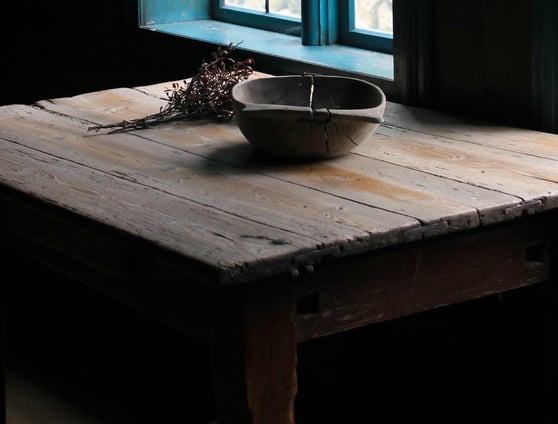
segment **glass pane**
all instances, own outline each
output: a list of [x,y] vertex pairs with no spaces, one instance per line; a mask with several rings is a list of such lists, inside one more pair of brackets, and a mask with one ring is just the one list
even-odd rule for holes
[[355,8],[355,28],[360,29],[378,31],[393,33],[392,0],[354,0]]
[[269,0],[270,12],[281,15],[301,19],[301,0]]
[[[269,0],[269,13],[271,13],[301,19],[301,0]],[[225,0],[224,2],[225,6],[232,6],[244,8],[254,11],[262,12],[266,13],[266,0]]]
[[265,12],[265,0],[225,0],[224,2],[225,6],[234,6],[248,9],[260,12]]

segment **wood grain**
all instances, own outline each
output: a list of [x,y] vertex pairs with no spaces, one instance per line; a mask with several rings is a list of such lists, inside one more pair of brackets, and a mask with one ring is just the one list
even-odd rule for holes
[[164,90],[172,86],[171,82],[144,87],[112,89],[70,97],[41,101],[32,106],[11,105],[0,108],[0,133],[5,171],[0,177],[3,183],[122,230],[156,245],[161,245],[220,270],[220,281],[246,281],[278,273],[297,273],[307,265],[317,266],[322,257],[339,257],[506,221],[555,208],[558,190],[557,155],[553,145],[558,136],[464,120],[429,111],[388,103],[385,122],[372,138],[344,157],[318,162],[282,162],[258,155],[233,123],[177,122],[152,129],[116,134],[87,131],[93,125],[135,119],[157,111],[165,102]]

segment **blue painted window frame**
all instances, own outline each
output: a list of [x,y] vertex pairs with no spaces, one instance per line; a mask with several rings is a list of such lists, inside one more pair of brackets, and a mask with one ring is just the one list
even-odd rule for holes
[[[212,13],[211,0],[138,0],[138,27],[144,30],[192,40],[196,42],[224,45],[237,42],[242,50],[256,57],[261,69],[273,69],[277,72],[298,72],[339,73],[362,77],[380,85],[385,91],[397,95],[397,89],[394,83],[395,77],[395,57],[393,53],[365,49],[336,43],[338,25],[329,25],[329,31],[315,34],[306,30],[301,25],[301,32],[299,36],[240,25],[214,19]],[[314,19],[328,19],[335,22],[338,17],[333,10],[312,8],[311,3],[304,3],[315,14]],[[329,0],[328,7],[335,8],[334,0]],[[321,45],[310,38],[315,35],[319,38]],[[315,10],[322,10],[317,15]]]
[[298,19],[265,12],[254,11],[243,8],[225,5],[223,0],[210,0],[211,8],[211,18],[217,20],[250,27],[256,28],[298,36],[301,36],[301,23]]
[[356,28],[355,19],[355,14],[354,1],[350,0],[337,0],[341,3],[338,8],[339,12],[339,43],[356,47],[382,52],[389,53],[393,53],[393,35],[379,31],[364,30]]
[[224,5],[224,0],[210,0],[210,18],[245,26],[293,35],[301,36],[302,45],[327,45],[337,43],[380,52],[393,53],[393,35],[378,31],[371,31],[356,29],[354,15],[354,0],[301,0],[301,8],[302,22],[296,19],[271,13],[252,11],[242,8]]

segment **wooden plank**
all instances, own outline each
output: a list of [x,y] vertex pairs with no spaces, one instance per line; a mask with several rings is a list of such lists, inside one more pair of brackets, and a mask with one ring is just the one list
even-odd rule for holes
[[540,210],[553,209],[558,203],[558,161],[487,147],[465,142],[439,138],[431,135],[383,127],[377,134],[376,145],[368,144],[357,147],[356,152],[366,156],[415,169],[497,192],[516,196],[526,203],[540,201]]
[[[184,255],[214,268],[221,273],[220,280],[224,282],[234,279],[257,278],[273,273],[290,272],[290,257],[315,248],[317,244],[314,240],[265,225],[175,196],[121,179],[116,179],[104,173],[12,143],[7,147],[5,143],[0,145],[0,167],[3,171],[0,182],[42,200],[149,241],[156,245]],[[27,237],[39,239],[44,235],[43,243],[47,245],[50,241],[55,248],[57,243],[40,223],[15,220],[9,222],[3,221],[0,225],[7,225],[11,231],[15,228]],[[75,247],[76,252],[85,249],[84,256],[90,246],[81,244]]]
[[285,180],[316,189],[326,191],[355,201],[417,218],[425,226],[441,221],[447,222],[449,230],[471,228],[481,225],[479,215],[486,207],[502,209],[518,204],[519,200],[513,196],[487,191],[453,180],[400,166],[355,155],[348,155],[329,162],[301,165],[295,168],[296,172],[279,170],[274,174]]
[[[283,163],[266,160],[256,155],[234,124],[212,124],[205,122],[180,122],[154,129],[137,131],[132,134],[87,134],[86,128],[95,118],[107,123],[108,118],[129,119],[145,115],[145,104],[151,104],[157,96],[132,89],[114,89],[41,103],[43,112],[23,107],[6,107],[0,120],[4,137],[76,162],[88,162],[90,166],[118,177],[233,214],[314,239],[316,248],[326,252],[328,247],[340,247],[335,255],[354,253],[391,244],[512,219],[519,215],[553,207],[555,183],[507,168],[512,165],[521,167],[525,155],[497,150],[504,158],[494,165],[484,158],[485,150],[475,144],[471,150],[467,143],[382,125],[373,140],[357,148],[356,153],[325,162],[307,163]],[[469,160],[454,160],[459,166],[448,167],[446,162],[451,152],[440,150],[455,145],[463,157],[472,150]],[[476,180],[472,176],[475,162],[487,167]],[[54,119],[51,111],[71,118]],[[435,148],[421,146],[437,142]],[[57,142],[44,143],[49,137]]]
[[[264,175],[285,182],[310,189],[314,196],[318,193],[326,193],[351,202],[372,207],[375,210],[383,210],[413,218],[427,225],[451,218],[448,229],[461,229],[479,226],[478,210],[493,207],[502,210],[519,204],[522,200],[513,196],[486,190],[400,166],[394,166],[383,161],[372,160],[353,155],[349,155],[324,162],[296,163],[275,162],[257,155],[249,145],[231,137],[226,134],[204,143],[189,143],[181,132],[180,126],[171,126],[162,131],[152,130],[142,131],[142,136],[210,159],[260,176]],[[220,125],[219,131],[224,134],[229,128]],[[304,204],[308,204],[309,199],[305,199]],[[436,204],[437,208],[432,208],[432,203]]]
[[183,128],[180,124],[167,127],[163,130],[146,130],[141,132],[144,137],[222,162],[255,173],[268,176],[365,205],[415,218],[425,226],[442,221],[452,221],[447,225],[448,231],[478,226],[480,222],[487,223],[512,219],[504,212],[523,203],[522,199],[514,195],[484,189],[474,185],[408,167],[404,164],[391,164],[383,160],[367,159],[351,154],[325,162],[297,163],[275,162],[257,155],[251,147],[232,133],[236,128],[224,125],[219,126],[212,141],[200,142],[184,137]]
[[[536,155],[522,150],[529,150],[530,140],[523,140],[523,149],[516,149],[518,145],[510,143],[509,147],[502,147],[494,143],[484,142],[485,135],[495,130],[494,128],[486,129],[486,132],[474,134],[460,131],[454,136],[448,135],[444,136],[384,125],[377,134],[384,139],[394,140],[397,147],[399,141],[408,140],[407,145],[419,149],[414,156],[419,157],[423,154],[420,150],[429,150],[453,164],[465,159],[469,159],[476,162],[488,162],[496,169],[500,168],[515,171],[518,175],[540,177],[546,175],[547,180],[557,182],[558,174],[556,167],[558,160],[556,153],[550,148],[558,142],[558,135],[554,140],[553,144],[548,143],[547,156]],[[511,139],[515,133],[509,129],[501,132],[497,140],[503,141],[499,144],[505,144],[507,133]],[[548,138],[548,134],[540,133],[542,138]],[[382,150],[391,146],[382,144]]]
[[283,281],[279,284],[275,283],[240,290],[235,293],[224,293],[218,300],[214,316],[214,329],[212,345],[212,359],[218,423],[261,423],[294,424],[294,402],[297,390],[296,365],[295,303],[293,282]]
[[326,266],[297,286],[297,296],[301,305],[312,304],[314,309],[300,308],[297,317],[297,339],[302,341],[443,306],[465,301],[549,280],[551,273],[551,252],[556,246],[550,232],[556,228],[556,213],[543,219],[535,219],[524,225],[510,225],[491,231],[478,231],[464,237],[451,237],[424,243],[408,249],[357,256]]
[[[284,182],[258,174],[239,170],[204,157],[177,150],[160,143],[155,144],[147,141],[142,137],[135,137],[125,134],[102,134],[91,137],[83,134],[84,128],[78,121],[67,119],[56,120],[45,111],[36,111],[32,118],[28,115],[25,120],[17,119],[23,112],[19,109],[13,109],[0,116],[3,127],[0,131],[3,137],[49,153],[57,157],[64,156],[74,162],[86,163],[92,168],[102,170],[118,178],[122,178],[237,215],[315,239],[317,245],[326,247],[333,243],[340,248],[340,255],[358,251],[367,250],[372,236],[376,247],[401,241],[401,233],[420,224],[415,219],[381,210],[373,209],[326,193],[313,191],[297,185],[290,185],[286,190]],[[56,139],[56,143],[45,143],[49,138]],[[49,135],[45,129],[50,127],[53,132]]]
[[385,125],[415,132],[419,132],[448,139],[458,140],[468,143],[475,143],[484,146],[502,149],[548,159],[558,160],[558,152],[555,147],[558,140],[558,134],[544,132],[523,128],[499,125],[489,122],[450,115],[442,112],[429,110],[388,102],[385,114]]
[[[133,88],[121,87],[80,94],[72,97],[58,98],[37,101],[36,105],[67,116],[75,116],[76,109],[80,110],[81,118],[93,124],[107,124],[139,118],[159,112],[161,108],[167,105],[167,99],[166,90],[172,90],[173,84],[176,83],[182,85],[191,78],[186,78],[182,80],[171,81]],[[259,78],[267,75],[256,71],[250,78]]]
[[[340,163],[347,157],[322,164],[312,164],[316,176],[321,172],[327,175],[333,172],[332,180],[340,181],[342,179],[348,183],[343,188],[343,197],[376,207],[416,218],[424,224],[428,225],[452,216],[448,228],[457,229],[473,227],[479,225],[478,210],[482,218],[489,216],[492,221],[506,218],[502,211],[519,204],[521,199],[492,192],[485,192],[473,186],[467,186],[458,181],[437,178],[425,173],[393,166],[388,172],[385,167],[391,168],[387,163],[374,161],[366,166],[361,165],[358,171],[365,170],[366,175],[357,175],[351,170],[339,170],[327,165]],[[205,127],[205,137],[201,134],[197,137],[188,137],[185,132],[189,135],[199,127],[199,123],[177,123],[160,130],[141,130],[142,136],[163,143],[237,166],[246,167],[248,154],[239,147],[238,151],[233,146],[244,144],[247,150],[253,153],[242,136],[234,125],[213,125],[210,140]],[[285,178],[285,174],[278,166],[279,174],[275,173],[269,166],[264,170],[252,167],[256,172],[275,177],[317,190],[330,192],[339,196],[338,190],[329,191],[336,186],[332,185],[324,189],[325,177],[321,181],[322,185],[315,185],[313,181],[301,177],[296,172],[304,167],[281,164],[288,169],[289,177]],[[382,186],[391,193],[403,192],[400,197],[388,196],[374,189]],[[351,184],[360,176],[359,190],[350,192]],[[388,173],[392,175],[401,174],[398,178],[385,181],[383,177]],[[79,103],[71,106],[75,115],[80,115]],[[368,193],[374,196],[364,196],[361,189],[365,187],[368,182]],[[435,201],[440,211],[434,210],[428,202]],[[97,107],[103,109],[112,109],[103,103]],[[350,155],[352,161],[359,160]],[[237,156],[232,160],[232,152]],[[497,210],[493,213],[487,213],[493,209]],[[243,152],[245,157],[238,158]],[[353,178],[347,178],[350,172]],[[64,101],[73,102],[72,98]],[[425,201],[419,202],[420,196]],[[290,180],[290,175],[296,175]],[[488,203],[482,201],[490,199]]]
[[37,101],[36,105],[63,115],[71,117],[76,117],[75,110],[79,109],[81,119],[94,125],[99,124],[108,124],[118,122],[124,120],[130,120],[157,113],[167,104],[166,100],[155,96],[147,96],[141,91],[129,88],[116,88],[82,94],[69,98],[59,98]]
[[386,122],[377,134],[380,147],[374,151],[367,148],[364,154],[401,164],[409,155],[409,148],[414,150],[410,161],[405,161],[406,166],[423,169],[436,174],[442,172],[449,177],[481,186],[507,192],[515,189],[517,195],[522,197],[525,203],[541,201],[541,210],[554,208],[557,201],[555,184],[558,180],[558,153],[556,147],[558,143],[558,135],[527,129],[501,126],[482,121],[460,118],[439,112],[429,111],[390,103],[389,111],[386,111]]
[[0,246],[0,424],[6,424],[7,420],[6,411],[6,329],[5,324],[6,320],[5,295],[5,288],[11,275],[10,269],[8,271],[10,255],[7,251]]

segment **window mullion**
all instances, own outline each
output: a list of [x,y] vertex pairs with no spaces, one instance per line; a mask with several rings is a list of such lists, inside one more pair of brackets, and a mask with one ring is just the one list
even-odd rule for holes
[[302,45],[322,45],[331,44],[337,41],[337,13],[336,0],[301,0],[302,37]]

